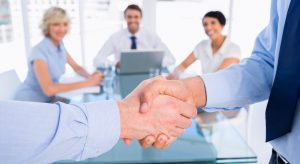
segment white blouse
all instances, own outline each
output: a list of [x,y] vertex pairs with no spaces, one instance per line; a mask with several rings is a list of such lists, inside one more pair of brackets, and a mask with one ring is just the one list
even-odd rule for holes
[[194,52],[196,58],[200,60],[202,68],[202,72],[203,74],[215,72],[219,68],[225,58],[240,58],[241,56],[241,52],[240,47],[236,44],[230,41],[230,40],[227,36],[221,47],[213,56],[212,46],[211,48],[211,40],[204,40],[199,43],[195,48],[193,52]]

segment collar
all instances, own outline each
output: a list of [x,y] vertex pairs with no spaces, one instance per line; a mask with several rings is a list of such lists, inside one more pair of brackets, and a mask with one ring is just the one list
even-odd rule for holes
[[223,54],[225,53],[227,47],[228,47],[230,40],[228,36],[225,36],[225,39],[220,48],[218,51],[218,53]]
[[45,45],[47,48],[48,49],[52,52],[62,51],[60,50],[62,50],[63,42],[61,41],[58,46],[57,48],[49,37],[45,37],[43,41],[45,44]]
[[[216,54],[224,54],[226,50],[226,48],[227,48],[230,41],[230,40],[228,36],[225,36],[225,39],[218,51],[217,50]],[[212,41],[210,40],[209,39],[207,50],[209,50],[210,57],[213,58],[213,53],[212,48],[211,44],[212,46]]]
[[130,38],[131,36],[135,36],[136,38],[140,38],[142,29],[141,28],[140,26],[139,29],[135,34],[130,33],[130,32],[127,27],[125,30],[126,31],[126,35]]

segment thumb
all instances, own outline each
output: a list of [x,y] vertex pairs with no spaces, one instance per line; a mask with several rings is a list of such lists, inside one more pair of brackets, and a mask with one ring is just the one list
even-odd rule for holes
[[147,113],[149,111],[151,104],[155,97],[159,95],[159,88],[156,86],[160,85],[157,83],[161,83],[161,81],[165,81],[166,79],[165,77],[161,76],[156,76],[158,77],[144,81],[142,85],[144,89],[142,93],[140,95],[140,103],[141,101],[140,112],[143,113]]
[[140,108],[140,112],[143,113],[148,112],[150,108],[151,110],[151,105],[156,97],[160,95],[167,95],[188,103],[192,105],[195,105],[194,99],[192,93],[184,83],[183,81],[177,80],[167,80],[164,78],[156,78],[144,86],[143,90],[140,95],[140,100],[141,104]]
[[124,138],[123,140],[126,145],[130,145],[132,142],[132,140],[127,138]]

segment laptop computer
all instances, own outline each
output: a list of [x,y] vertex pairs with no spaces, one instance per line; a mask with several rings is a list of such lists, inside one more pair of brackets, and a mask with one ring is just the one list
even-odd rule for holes
[[134,50],[136,51],[129,51],[123,52],[121,53],[120,68],[117,72],[117,73],[122,74],[145,74],[150,72],[150,70],[157,69],[161,70],[162,66],[163,56],[164,58],[164,52],[159,50],[139,51]]

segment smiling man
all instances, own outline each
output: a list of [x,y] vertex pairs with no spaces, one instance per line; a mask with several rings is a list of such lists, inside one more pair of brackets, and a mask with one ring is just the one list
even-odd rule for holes
[[94,65],[97,67],[105,66],[105,64],[109,55],[115,55],[115,63],[118,64],[122,51],[135,50],[163,50],[165,55],[163,62],[163,66],[167,66],[175,63],[175,59],[167,47],[160,39],[156,34],[149,31],[141,27],[141,23],[143,14],[141,8],[136,5],[129,5],[124,12],[124,17],[127,23],[127,28],[122,29],[110,36],[110,37],[98,53],[94,60]]

